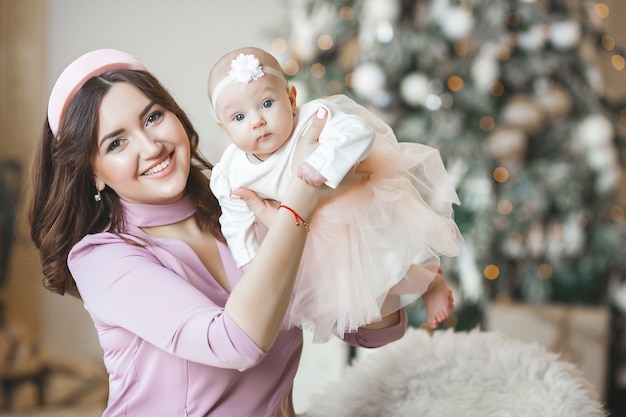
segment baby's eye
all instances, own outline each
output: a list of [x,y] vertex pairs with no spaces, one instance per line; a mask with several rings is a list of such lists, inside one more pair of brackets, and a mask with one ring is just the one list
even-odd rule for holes
[[272,106],[273,102],[272,100],[266,100],[262,103],[262,107],[264,108],[268,108]]
[[236,121],[241,121],[246,117],[242,114],[236,114],[233,119]]

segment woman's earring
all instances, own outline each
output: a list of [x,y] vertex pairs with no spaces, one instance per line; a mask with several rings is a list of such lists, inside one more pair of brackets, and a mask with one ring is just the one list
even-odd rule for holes
[[96,202],[100,202],[102,199],[101,195],[100,190],[96,188],[97,192],[93,197]]

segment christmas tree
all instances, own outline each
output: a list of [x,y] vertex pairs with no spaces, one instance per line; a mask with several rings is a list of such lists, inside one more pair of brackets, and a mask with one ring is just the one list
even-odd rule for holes
[[422,142],[439,148],[463,204],[455,209],[455,218],[466,241],[459,258],[444,261],[447,277],[458,284],[457,302],[461,313],[476,320],[485,301],[490,299],[598,304],[607,301],[608,282],[625,277],[624,209],[619,197],[620,163],[619,144],[625,141],[626,104],[606,101],[604,81],[595,63],[609,59],[616,72],[624,69],[624,49],[603,29],[602,20],[610,11],[608,5],[595,1],[541,0],[298,0],[286,2],[291,20],[273,45],[300,97],[313,98],[342,93],[363,104],[392,126],[399,141]]

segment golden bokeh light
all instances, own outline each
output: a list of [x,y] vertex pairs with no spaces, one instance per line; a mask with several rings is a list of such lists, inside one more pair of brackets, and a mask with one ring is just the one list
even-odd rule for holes
[[509,172],[506,168],[502,167],[498,167],[494,170],[493,175],[493,177],[495,181],[501,183],[506,182],[509,178]]
[[311,76],[317,79],[320,79],[324,77],[326,73],[326,69],[325,66],[320,63],[316,63],[311,66],[310,70]]
[[466,56],[469,51],[469,46],[468,42],[464,40],[460,40],[460,41],[455,42],[453,46],[454,53],[458,56]]
[[620,222],[624,220],[625,212],[623,207],[619,206],[616,205],[611,208],[611,219],[615,222]]
[[464,87],[464,82],[462,78],[458,76],[454,75],[450,77],[449,77],[447,81],[448,88],[452,91],[457,92],[461,91]]
[[538,270],[538,276],[543,279],[548,279],[552,277],[552,275],[553,271],[551,266],[545,263],[543,263],[539,265]]
[[511,51],[509,47],[503,45],[498,48],[496,52],[496,56],[499,60],[503,62],[508,60],[511,56]]
[[345,85],[351,88],[352,86],[352,82],[353,74],[354,73],[351,72],[347,73],[344,79],[344,81]]
[[626,65],[626,60],[620,55],[613,55],[611,58],[611,62],[613,66],[616,70],[621,71]]
[[494,129],[495,125],[495,120],[490,116],[484,116],[480,118],[479,124],[480,128],[484,131],[490,131]]
[[284,53],[287,49],[287,43],[285,39],[281,38],[277,38],[272,41],[271,46],[272,50],[278,54]]
[[503,199],[498,202],[497,207],[498,212],[503,215],[507,215],[511,213],[513,210],[513,205],[511,201],[507,199]]
[[283,66],[283,70],[287,75],[292,76],[298,73],[299,69],[299,65],[297,61],[293,59],[289,59],[284,62]]
[[486,278],[490,280],[494,280],[498,278],[500,273],[499,269],[496,265],[490,264],[485,267],[483,272],[485,277]]
[[497,97],[501,96],[504,92],[504,85],[500,82],[497,82],[493,83],[490,89],[490,92],[492,96]]
[[344,6],[339,9],[339,16],[341,19],[345,21],[353,19],[354,15],[354,10],[352,7],[348,6]]
[[322,50],[325,51],[330,50],[333,46],[334,43],[332,37],[329,35],[322,35],[318,38],[317,42],[317,46]]
[[613,50],[616,44],[615,40],[613,37],[608,35],[605,35],[601,37],[601,43],[604,48],[609,51]]
[[595,4],[594,9],[597,15],[602,18],[605,19],[609,17],[610,11],[608,5],[600,2],[600,3]]

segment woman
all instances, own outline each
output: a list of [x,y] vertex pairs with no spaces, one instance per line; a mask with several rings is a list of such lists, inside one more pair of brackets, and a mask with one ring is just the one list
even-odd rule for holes
[[[52,89],[46,122],[33,169],[34,195],[30,213],[31,235],[41,255],[45,287],[60,294],[80,296],[97,329],[109,378],[109,399],[104,416],[295,416],[290,393],[302,348],[302,330],[283,327],[307,233],[294,215],[310,220],[320,203],[362,180],[365,175],[354,173],[336,190],[312,187],[294,177],[281,204],[290,209],[276,209],[277,203],[262,200],[249,190],[238,190],[233,197],[245,200],[269,229],[256,257],[244,273],[236,267],[219,229],[219,205],[209,190],[209,181],[203,171],[212,167],[198,152],[198,137],[187,117],[160,83],[135,58],[117,50],[96,50],[82,56],[67,67]],[[402,337],[406,326],[406,314],[400,311],[344,337],[348,343],[373,348]],[[318,117],[308,134],[307,146],[313,149],[324,119]]]

